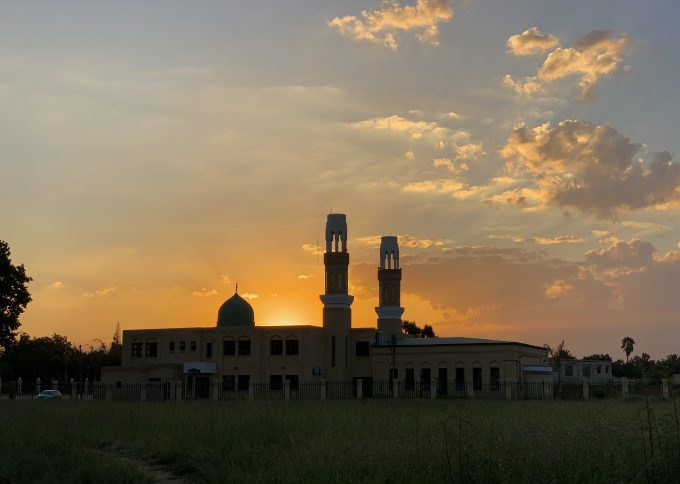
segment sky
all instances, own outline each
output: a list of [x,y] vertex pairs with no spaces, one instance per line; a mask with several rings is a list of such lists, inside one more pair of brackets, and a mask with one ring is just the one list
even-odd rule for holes
[[677,1],[581,0],[562,2],[531,0],[273,1],[205,1],[93,2],[4,2],[0,9],[0,237],[11,245],[13,261],[26,265],[33,300],[21,319],[21,330],[36,336],[58,333],[85,347],[111,339],[117,321],[123,329],[215,325],[218,306],[234,293],[234,283],[254,307],[256,324],[321,324],[322,256],[325,217],[330,211],[347,213],[354,326],[376,325],[378,244],[381,235],[400,236],[404,319],[431,324],[440,336],[469,336],[556,345],[561,341],[577,356],[606,352],[621,358],[620,339],[633,336],[636,350],[657,358],[680,351],[680,162],[678,156],[680,5]]

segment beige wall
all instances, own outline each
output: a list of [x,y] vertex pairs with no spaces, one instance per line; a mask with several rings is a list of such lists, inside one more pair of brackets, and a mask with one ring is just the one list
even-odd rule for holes
[[[454,380],[457,367],[465,368],[465,380],[472,380],[472,368],[481,368],[483,382],[489,383],[491,367],[499,368],[500,380],[514,381],[520,379],[522,365],[544,365],[547,357],[545,349],[518,344],[477,344],[397,346],[393,358],[391,346],[373,347],[375,328],[352,328],[347,335],[347,360],[345,364],[344,342],[336,356],[336,372],[329,371],[329,359],[325,352],[328,334],[323,328],[312,326],[259,326],[261,327],[209,328],[188,328],[123,331],[123,363],[121,368],[108,368],[101,374],[104,383],[139,383],[154,378],[169,379],[183,377],[181,364],[191,362],[211,362],[216,364],[216,373],[210,376],[213,382],[221,382],[225,375],[249,375],[252,382],[268,382],[270,375],[297,375],[300,381],[312,381],[322,379],[335,379],[334,375],[343,374],[346,381],[352,378],[372,378],[377,381],[387,379],[394,360],[400,379],[404,379],[407,368],[413,368],[415,377],[419,380],[422,368],[429,368],[432,380],[438,378],[439,368],[447,368],[447,380]],[[274,357],[270,353],[271,339],[281,339],[284,343],[284,355]],[[286,339],[298,339],[298,355],[285,355],[285,343]],[[223,356],[223,344],[224,340],[234,340],[237,348],[236,355]],[[252,353],[248,356],[238,354],[238,340],[250,340]],[[369,356],[356,356],[356,342],[369,342]],[[155,358],[145,356],[145,344],[150,341],[157,342],[157,354]],[[132,357],[132,342],[139,342],[143,344],[141,357]],[[313,368],[323,368],[326,374],[314,375]],[[208,358],[207,353],[207,343],[212,344],[212,356]],[[174,342],[174,351],[170,351],[170,342]],[[181,341],[186,347],[180,352]],[[197,342],[193,352],[191,342]]]

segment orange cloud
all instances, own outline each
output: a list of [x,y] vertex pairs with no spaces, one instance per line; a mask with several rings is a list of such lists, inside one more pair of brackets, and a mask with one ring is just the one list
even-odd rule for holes
[[453,8],[449,0],[417,0],[415,6],[406,5],[402,7],[397,3],[390,0],[384,8],[371,11],[363,10],[360,17],[352,15],[334,18],[328,22],[329,25],[338,29],[340,33],[356,40],[364,40],[383,45],[396,51],[398,45],[395,34],[400,31],[420,30],[415,36],[421,42],[439,46],[438,35],[439,31],[437,24],[449,21],[454,15]]
[[566,120],[553,127],[549,122],[531,129],[522,126],[514,130],[500,151],[500,155],[506,160],[508,170],[517,174],[525,173],[531,177],[531,182],[538,188],[542,201],[561,207],[572,207],[587,213],[592,213],[601,218],[614,218],[615,211],[626,209],[630,210],[658,206],[670,200],[677,200],[680,186],[680,165],[673,162],[669,152],[652,153],[647,163],[637,157],[643,146],[634,142],[607,125],[599,126],[576,120]]
[[534,55],[540,53],[553,49],[559,45],[559,39],[553,35],[549,34],[545,34],[536,27],[532,27],[519,34],[513,35],[508,38],[507,45],[511,53],[518,56]]
[[214,289],[207,290],[209,289],[205,288],[202,288],[201,290],[195,291],[192,292],[192,296],[201,298],[204,297],[210,297],[217,296],[218,292]]

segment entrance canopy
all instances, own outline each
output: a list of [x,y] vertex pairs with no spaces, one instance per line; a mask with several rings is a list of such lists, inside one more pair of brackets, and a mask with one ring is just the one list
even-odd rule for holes
[[216,364],[208,362],[184,362],[183,365],[183,373],[188,374],[212,374],[216,373]]

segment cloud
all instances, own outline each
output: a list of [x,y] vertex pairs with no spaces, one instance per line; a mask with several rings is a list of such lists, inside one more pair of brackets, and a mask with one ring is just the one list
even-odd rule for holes
[[393,115],[388,117],[375,118],[355,123],[354,126],[361,128],[370,128],[378,130],[394,131],[408,134],[411,138],[416,139],[422,138],[423,135],[438,132],[442,133],[448,130],[444,128],[439,128],[436,122],[414,121],[397,115]]
[[298,279],[303,280],[309,279],[314,276],[311,275],[313,274],[300,274],[299,276],[298,274]]
[[633,239],[626,241],[612,240],[608,247],[598,250],[591,250],[586,253],[586,262],[594,266],[599,270],[615,268],[620,269],[638,270],[651,267],[655,262],[655,258],[656,250],[651,243],[637,239]]
[[207,290],[209,289],[206,288],[202,288],[201,290],[193,291],[191,296],[200,298],[205,297],[210,297],[217,296],[218,292],[214,289]]
[[[539,345],[559,333],[573,344],[587,347],[597,337],[597,345],[606,345],[612,334],[634,328],[636,334],[651,333],[679,336],[677,321],[680,316],[680,304],[677,297],[677,282],[680,278],[680,251],[661,255],[648,242],[631,240],[621,244],[614,241],[604,251],[589,251],[582,260],[570,261],[549,257],[543,250],[507,249],[484,246],[460,246],[436,257],[403,260],[402,301],[407,309],[406,318],[413,318],[413,301],[426,301],[431,304],[430,321],[440,335],[472,335],[503,338],[515,338]],[[363,288],[366,297],[376,297],[374,264],[357,264],[352,267],[352,276],[356,285]],[[644,270],[626,270],[643,264]]]
[[512,89],[518,94],[530,95],[544,92],[544,88],[543,85],[537,77],[533,76],[526,77],[523,81],[516,80],[510,75],[505,75],[503,81],[503,85]]
[[549,54],[542,66],[538,71],[538,77],[543,81],[549,83],[573,75],[580,76],[579,84],[582,95],[587,95],[594,84],[598,82],[601,77],[626,72],[630,69],[622,65],[622,55],[627,52],[630,42],[627,36],[613,38],[610,31],[592,31],[574,43],[572,48],[558,48]]
[[231,281],[228,275],[226,274],[221,274],[220,277],[222,278],[222,282],[226,284],[229,284]]
[[573,292],[575,288],[573,285],[563,280],[556,280],[547,286],[544,294],[547,298],[551,299],[555,299],[565,295]]
[[61,281],[56,281],[48,285],[48,287],[51,289],[61,289],[63,286],[63,282]]
[[604,218],[614,218],[616,211],[655,207],[677,199],[680,186],[680,165],[673,162],[668,152],[650,153],[648,162],[638,158],[643,145],[631,142],[628,138],[607,125],[599,126],[576,120],[564,120],[554,127],[548,122],[532,129],[522,126],[512,132],[499,154],[507,161],[507,169],[517,175],[525,174],[531,177],[531,181],[538,190],[542,202],[564,208],[569,207]]
[[443,114],[443,117],[450,119],[456,119],[456,120],[461,118],[461,116],[455,112],[448,112]]
[[592,88],[601,78],[629,72],[631,67],[623,65],[623,57],[630,49],[630,38],[625,35],[614,37],[611,31],[592,31],[573,42],[572,47],[559,47],[559,40],[554,36],[544,34],[534,27],[521,34],[509,37],[508,44],[511,53],[515,55],[533,55],[553,49],[546,57],[534,76],[525,77],[524,81],[516,80],[510,75],[506,75],[503,80],[503,85],[512,89],[517,93],[527,95],[543,93],[546,86],[560,80],[571,77],[577,77],[581,96],[586,99],[590,94]]
[[91,298],[107,296],[117,291],[117,287],[113,286],[114,287],[100,287],[93,291],[88,291],[81,293],[81,297]]
[[[448,241],[441,239],[432,239],[409,235],[408,233],[404,235],[398,235],[398,242],[401,247],[427,249],[434,247],[443,247]],[[376,235],[372,236],[358,237],[357,242],[369,245],[373,247],[379,247],[381,239],[381,236]]]
[[413,150],[411,149],[404,154],[404,155],[407,159],[412,160],[415,158],[415,154]]
[[525,238],[518,235],[507,234],[505,235],[493,235],[493,234],[486,237],[490,240],[508,240],[516,243],[529,242],[535,243],[537,245],[547,245],[570,244],[577,244],[584,243],[585,239],[579,236],[572,235],[549,237],[533,237]]
[[438,35],[438,24],[452,19],[454,14],[453,8],[450,0],[417,0],[415,6],[409,5],[401,6],[395,1],[386,1],[383,8],[371,11],[363,10],[360,17],[352,15],[334,18],[327,23],[332,27],[337,28],[340,33],[358,41],[364,40],[383,45],[391,49],[396,50],[398,46],[395,35],[400,31],[416,31],[415,38],[421,42],[439,46]]
[[321,246],[314,244],[309,244],[307,243],[302,245],[303,250],[305,250],[305,251],[313,254],[317,254],[323,251],[323,249]]
[[456,159],[461,160],[472,160],[477,159],[482,156],[486,154],[481,143],[477,144],[469,143],[455,146],[454,151]]
[[450,172],[459,177],[463,175],[469,171],[469,166],[464,162],[459,162],[448,159],[440,158],[442,159],[435,159],[433,162],[433,166],[438,167],[444,167]]
[[549,34],[545,34],[536,27],[532,27],[519,34],[513,35],[508,38],[507,45],[511,53],[518,56],[523,56],[539,54],[559,46],[559,39],[553,35]]
[[255,293],[244,293],[240,295],[245,299],[251,300],[256,299],[260,296],[259,295]]

